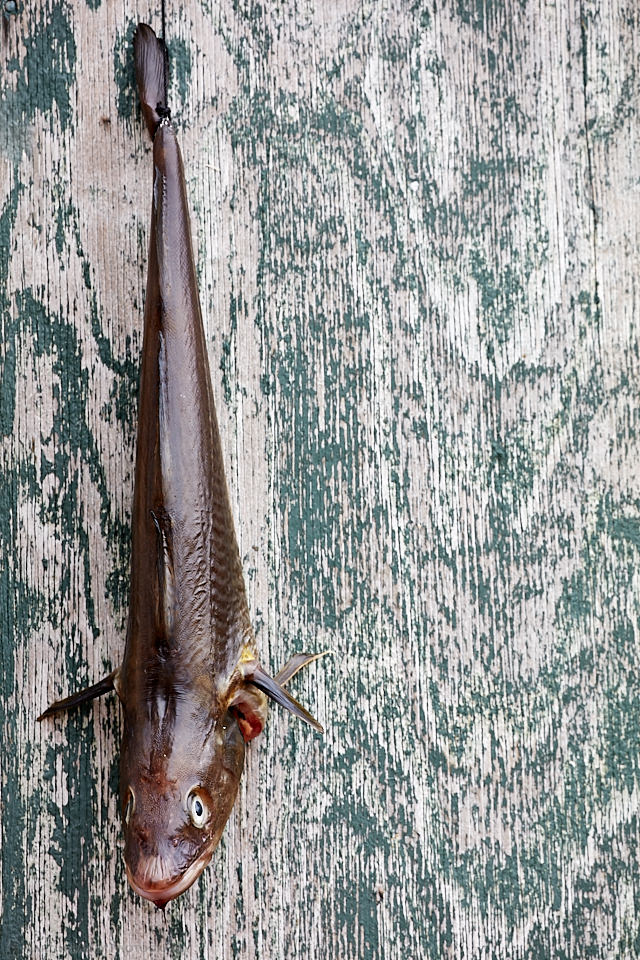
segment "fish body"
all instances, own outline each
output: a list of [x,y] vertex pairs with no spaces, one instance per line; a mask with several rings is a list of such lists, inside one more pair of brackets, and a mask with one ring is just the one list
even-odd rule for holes
[[140,23],[134,38],[136,72],[143,112],[153,143],[153,186],[147,288],[145,305],[133,514],[130,604],[126,646],[121,666],[97,685],[50,706],[43,717],[115,688],[122,703],[124,718],[120,766],[120,792],[127,876],[135,892],[163,907],[193,883],[211,858],[233,806],[244,762],[245,743],[261,732],[267,716],[267,694],[320,730],[318,723],[283,688],[289,678],[317,655],[297,654],[273,680],[261,669],[251,623],[225,475],[198,293],[182,158],[166,102],[168,68],[166,48],[149,27]]

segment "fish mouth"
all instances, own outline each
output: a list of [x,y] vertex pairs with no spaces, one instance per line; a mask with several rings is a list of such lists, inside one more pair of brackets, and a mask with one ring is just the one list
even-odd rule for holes
[[163,909],[169,901],[177,897],[191,886],[202,872],[211,858],[211,853],[207,852],[204,856],[197,859],[180,875],[169,880],[144,884],[136,880],[128,864],[125,864],[128,881],[133,890],[142,897],[152,902],[158,907]]

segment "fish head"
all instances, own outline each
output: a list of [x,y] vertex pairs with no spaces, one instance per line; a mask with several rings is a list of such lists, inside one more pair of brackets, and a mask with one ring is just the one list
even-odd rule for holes
[[234,803],[244,762],[244,738],[236,717],[229,708],[214,715],[171,699],[148,708],[144,717],[138,715],[125,724],[120,768],[121,804],[125,844],[124,856],[128,880],[135,892],[162,908],[190,887],[208,864],[219,840]]

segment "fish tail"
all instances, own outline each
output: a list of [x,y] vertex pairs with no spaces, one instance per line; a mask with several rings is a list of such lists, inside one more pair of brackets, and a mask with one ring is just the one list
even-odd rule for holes
[[167,102],[168,74],[169,76],[167,48],[164,41],[158,38],[150,26],[139,23],[133,38],[136,76],[143,113],[152,140],[161,121],[170,115]]

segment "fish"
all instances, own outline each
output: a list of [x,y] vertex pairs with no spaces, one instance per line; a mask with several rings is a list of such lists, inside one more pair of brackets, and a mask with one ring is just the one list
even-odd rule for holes
[[143,117],[153,145],[153,176],[150,236],[139,396],[138,428],[132,516],[130,601],[125,650],[121,665],[97,683],[54,703],[37,719],[41,720],[115,689],[123,710],[123,732],[120,755],[120,797],[126,873],[132,890],[162,909],[195,882],[211,859],[233,807],[244,765],[245,745],[264,729],[269,697],[322,733],[324,729],[284,686],[303,667],[327,653],[296,653],[274,678],[261,665],[251,622],[225,473],[198,292],[183,164],[167,100],[169,63],[166,45],[147,24],[139,24],[133,38],[135,69]]

